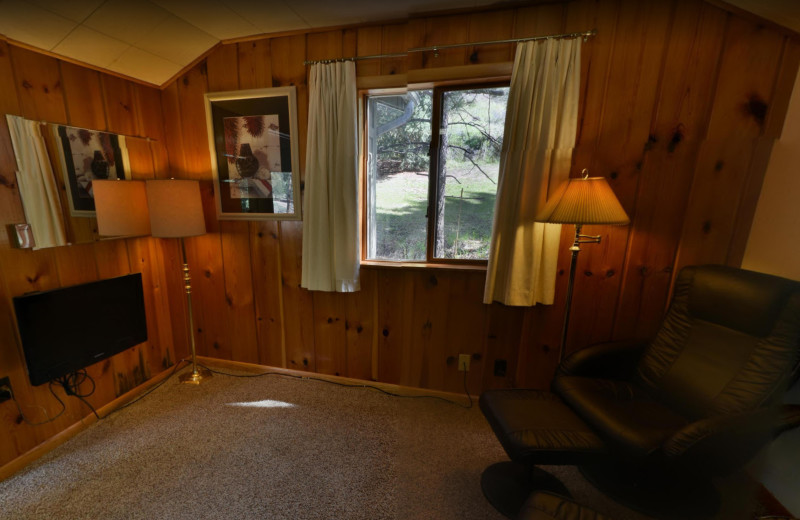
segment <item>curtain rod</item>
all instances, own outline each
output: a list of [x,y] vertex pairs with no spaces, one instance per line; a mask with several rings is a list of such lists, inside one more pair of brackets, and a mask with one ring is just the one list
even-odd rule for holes
[[596,35],[597,31],[593,29],[589,31],[568,33],[522,38],[465,43],[450,44],[411,48],[404,52],[351,57],[321,60],[308,60],[304,61],[304,65],[323,64],[348,61],[357,61],[373,59],[404,57],[411,53],[432,51],[438,57],[438,50],[471,46],[512,43],[550,39],[574,38],[583,37],[584,43],[588,38]]

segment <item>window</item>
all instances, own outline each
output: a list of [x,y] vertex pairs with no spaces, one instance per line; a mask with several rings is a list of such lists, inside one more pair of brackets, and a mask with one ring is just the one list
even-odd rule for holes
[[410,90],[402,94],[369,95],[366,104],[366,140],[367,154],[366,197],[366,259],[372,260],[435,262],[484,261],[488,258],[508,91],[508,86],[493,85]]

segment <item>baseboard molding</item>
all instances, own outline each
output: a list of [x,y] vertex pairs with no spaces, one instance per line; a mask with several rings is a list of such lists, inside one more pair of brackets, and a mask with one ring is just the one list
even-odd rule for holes
[[[0,467],[0,481],[3,481],[75,436],[99,420],[94,414],[90,413],[82,419],[63,430],[57,434]],[[173,374],[174,366],[167,370],[163,371],[105,405],[97,409],[99,416],[105,417],[138,397],[154,386]]]
[[[375,387],[390,393],[406,396],[427,396],[444,398],[465,406],[469,404],[469,399],[465,394],[461,394],[437,390],[411,387],[393,384],[304,371],[274,367],[262,365],[198,356],[198,363],[212,368],[219,369],[229,368],[244,371],[255,374],[264,373],[279,373],[303,378],[318,379],[354,386]],[[473,401],[478,397],[472,396]]]

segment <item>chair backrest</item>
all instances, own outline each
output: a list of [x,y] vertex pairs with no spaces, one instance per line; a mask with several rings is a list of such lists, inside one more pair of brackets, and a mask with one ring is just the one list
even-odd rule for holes
[[796,370],[800,353],[800,283],[775,276],[722,266],[694,266],[685,268],[678,275],[672,301],[660,330],[643,355],[637,368],[637,379],[656,396],[690,418],[746,411],[773,404],[779,400]]

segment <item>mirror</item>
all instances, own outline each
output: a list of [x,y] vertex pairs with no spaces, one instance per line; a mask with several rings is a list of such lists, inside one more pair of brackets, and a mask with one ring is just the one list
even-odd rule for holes
[[131,179],[133,172],[152,176],[154,161],[153,140],[58,124],[33,121],[16,116],[7,115],[17,166],[17,177],[21,202],[37,248],[90,242],[100,240],[97,230],[92,182],[97,179]]

